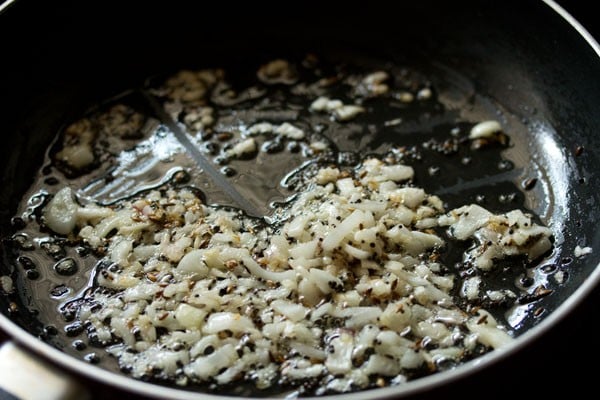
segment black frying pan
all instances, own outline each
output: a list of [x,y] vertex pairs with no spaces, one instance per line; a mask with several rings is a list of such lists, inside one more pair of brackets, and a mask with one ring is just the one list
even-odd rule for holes
[[[495,101],[507,115],[515,117],[512,138],[522,151],[509,156],[524,173],[511,179],[513,186],[533,174],[543,183],[537,191],[523,195],[524,205],[542,215],[542,219],[555,229],[556,250],[548,263],[568,272],[568,281],[535,303],[545,312],[526,320],[517,342],[509,351],[492,353],[453,371],[414,381],[406,386],[345,396],[346,398],[393,397],[449,383],[509,356],[518,357],[535,371],[539,360],[529,360],[527,346],[534,346],[589,294],[600,278],[597,251],[584,258],[572,257],[576,244],[600,249],[600,235],[595,225],[600,213],[600,196],[594,187],[598,174],[599,157],[594,150],[600,143],[595,131],[600,125],[600,63],[597,45],[585,37],[550,5],[540,1],[506,2],[497,5],[471,1],[448,4],[428,0],[417,4],[402,4],[395,10],[373,4],[363,9],[308,7],[272,16],[264,14],[254,17],[231,16],[227,4],[210,11],[180,7],[132,9],[108,3],[85,7],[66,3],[47,5],[15,4],[3,15],[2,38],[16,38],[5,43],[0,94],[5,105],[2,114],[6,145],[1,148],[3,167],[0,200],[2,236],[8,235],[18,201],[31,183],[47,146],[63,123],[77,118],[93,105],[124,90],[141,86],[146,77],[172,72],[184,66],[247,66],[247,70],[274,56],[297,56],[307,51],[323,54],[357,54],[360,59],[383,60],[421,70],[443,92],[473,93]],[[70,344],[63,336],[44,333],[50,315],[26,312],[37,305],[28,295],[25,275],[7,258],[0,268],[15,277],[18,289],[16,297],[0,299],[3,312],[2,325],[16,340],[59,365],[95,379],[148,396],[190,397],[188,391],[165,389],[106,372],[54,349],[68,350]],[[503,392],[504,382],[523,382],[529,379],[496,366],[502,377],[482,376]],[[566,354],[578,337],[574,334],[562,344],[544,342],[537,347]],[[593,320],[571,320],[580,336]],[[9,301],[16,301],[23,312],[9,313]],[[577,351],[588,352],[596,346],[576,343]],[[589,307],[577,309],[585,319]],[[458,189],[454,196],[466,195]]]

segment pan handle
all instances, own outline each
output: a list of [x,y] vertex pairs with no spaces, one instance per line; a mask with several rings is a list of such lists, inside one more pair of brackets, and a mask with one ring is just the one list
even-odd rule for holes
[[0,348],[0,400],[92,400],[89,392],[81,385],[63,371],[25,350],[13,342],[7,341]]

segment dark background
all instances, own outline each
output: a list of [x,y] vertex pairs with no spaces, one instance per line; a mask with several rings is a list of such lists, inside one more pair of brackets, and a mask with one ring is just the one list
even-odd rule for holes
[[[525,398],[543,399],[556,397],[557,392],[568,393],[577,396],[583,393],[592,393],[583,396],[593,398],[597,384],[588,377],[597,373],[600,356],[600,347],[597,343],[597,307],[600,303],[600,288],[597,288],[580,306],[553,329],[532,345],[517,354],[479,372],[474,376],[455,382],[449,386],[417,395],[413,399],[422,400],[445,398],[458,398],[464,400],[485,398],[490,399]],[[600,24],[597,13],[593,10],[597,3],[592,1],[574,0],[557,1],[568,11],[596,38],[600,38]],[[141,398],[112,389],[84,378],[80,378],[93,394],[93,400],[103,400],[115,398],[126,398],[134,400],[141,400]],[[0,341],[7,339],[0,331]]]
[[556,1],[573,16],[598,40],[600,36],[600,24],[599,15],[597,11],[597,3],[593,1],[577,0],[561,0],[563,1]]

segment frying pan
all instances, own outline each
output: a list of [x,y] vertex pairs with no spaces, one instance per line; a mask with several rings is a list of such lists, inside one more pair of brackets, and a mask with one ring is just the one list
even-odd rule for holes
[[[395,387],[337,396],[341,399],[397,398],[440,386],[448,386],[479,370],[518,356],[560,327],[560,321],[573,312],[587,319],[568,320],[580,328],[596,324],[592,317],[583,312],[580,303],[598,298],[590,295],[600,279],[598,250],[580,259],[572,254],[577,245],[600,249],[600,232],[595,225],[600,216],[600,195],[594,186],[598,179],[600,158],[595,150],[600,143],[596,130],[600,125],[600,50],[597,43],[553,2],[529,1],[483,2],[465,0],[451,3],[425,0],[398,5],[394,11],[376,3],[361,6],[308,4],[274,14],[270,8],[239,16],[231,15],[231,4],[212,4],[210,10],[175,3],[161,8],[145,4],[142,8],[107,2],[83,5],[64,2],[37,4],[17,2],[2,15],[1,36],[10,39],[4,44],[0,89],[4,146],[0,150],[2,163],[0,203],[1,237],[11,235],[10,221],[23,194],[31,184],[50,142],[64,122],[74,120],[95,104],[129,88],[142,87],[145,78],[195,66],[254,66],[270,58],[314,52],[320,54],[353,53],[421,70],[452,101],[468,92],[464,105],[477,104],[481,97],[495,106],[482,110],[482,114],[500,111],[512,121],[511,138],[524,153],[515,153],[512,160],[522,173],[512,178],[516,188],[521,179],[534,176],[541,182],[534,193],[523,193],[525,204],[551,226],[555,235],[555,250],[547,263],[567,272],[567,280],[534,304],[544,311],[537,317],[527,316],[516,342],[505,350],[492,352],[452,370]],[[27,290],[28,280],[3,251],[2,274],[10,274],[16,282],[17,295],[0,297],[0,326],[21,346],[66,370],[74,371],[96,381],[149,397],[188,399],[196,396],[193,392],[142,382],[103,369],[67,354],[70,344],[64,337],[43,332],[51,315],[26,311],[37,307]],[[574,345],[587,330],[581,329],[560,343],[544,343],[548,352]],[[501,387],[506,382],[528,382],[529,376],[519,376],[499,368],[502,376],[490,381]],[[17,302],[21,313],[10,313],[9,301]],[[590,348],[578,343],[578,351],[588,352]]]

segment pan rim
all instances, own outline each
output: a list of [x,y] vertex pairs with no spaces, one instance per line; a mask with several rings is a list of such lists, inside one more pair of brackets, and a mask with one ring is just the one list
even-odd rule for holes
[[[405,397],[467,377],[479,370],[501,361],[529,345],[549,331],[555,326],[583,301],[600,283],[600,263],[598,263],[592,272],[578,288],[556,309],[547,317],[537,325],[521,335],[512,343],[505,348],[493,351],[461,365],[454,369],[414,380],[398,386],[343,394],[314,397],[307,397],[305,399],[338,400],[380,399]],[[16,342],[64,368],[99,382],[130,392],[152,398],[169,398],[183,400],[197,399],[198,393],[141,381],[103,369],[67,354],[37,338],[4,315],[0,313],[0,327]],[[600,58],[600,46],[593,36],[571,15],[553,0],[541,0],[576,30]],[[240,400],[235,396],[225,396],[203,393],[203,398],[219,400]],[[6,4],[13,3],[9,0]]]

